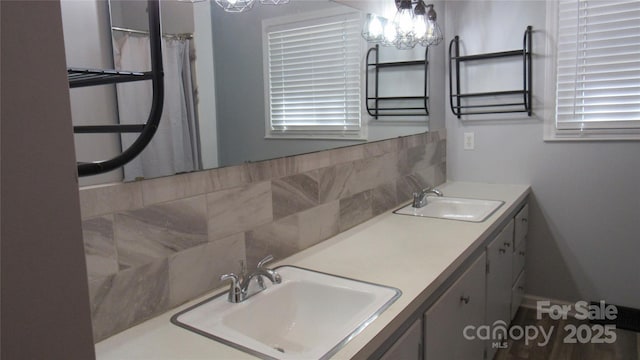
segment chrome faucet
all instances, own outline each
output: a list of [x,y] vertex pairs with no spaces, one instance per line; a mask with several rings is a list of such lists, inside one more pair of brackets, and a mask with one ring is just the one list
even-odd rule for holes
[[415,208],[421,208],[427,205],[427,194],[431,193],[437,195],[435,196],[442,197],[443,193],[439,190],[435,188],[432,188],[428,187],[416,192],[413,193],[413,202],[412,206]]
[[[263,265],[273,260],[273,255],[269,255],[259,262],[255,271],[248,275],[243,274],[239,276],[233,273],[225,274],[219,278],[223,281],[230,280],[230,287],[228,295],[229,302],[234,303],[239,303],[266,289],[266,286],[264,282],[265,277],[273,283],[278,285],[282,281],[281,277],[275,270],[267,268]],[[251,284],[253,279],[256,279],[259,288],[251,291]]]

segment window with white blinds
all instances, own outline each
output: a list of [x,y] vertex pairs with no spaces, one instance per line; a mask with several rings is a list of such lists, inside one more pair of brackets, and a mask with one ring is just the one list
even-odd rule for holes
[[595,133],[606,134],[625,133],[638,133],[640,129],[640,0],[619,1],[587,0],[560,0],[558,4],[556,88],[556,133]]
[[361,89],[361,44],[360,33],[361,22],[359,13],[327,16],[301,21],[297,17],[295,22],[264,25],[265,64],[265,86],[268,96],[268,113],[267,136],[342,138],[360,138],[362,134],[360,89]]

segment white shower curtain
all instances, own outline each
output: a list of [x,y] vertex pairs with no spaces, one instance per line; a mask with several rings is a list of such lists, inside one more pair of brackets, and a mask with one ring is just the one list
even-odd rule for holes
[[[189,40],[162,38],[162,44],[165,92],[162,115],[158,129],[153,139],[140,155],[124,166],[124,180],[129,181],[141,178],[150,178],[197,170],[199,161],[196,120],[189,54]],[[151,81],[117,84],[117,91],[119,118],[121,124],[138,124],[146,122],[150,111],[152,100],[152,92]],[[125,35],[118,40],[114,39],[114,61],[117,70],[145,71],[151,68],[149,47],[150,43],[148,36]],[[120,135],[123,149],[127,148],[139,137],[137,133]]]

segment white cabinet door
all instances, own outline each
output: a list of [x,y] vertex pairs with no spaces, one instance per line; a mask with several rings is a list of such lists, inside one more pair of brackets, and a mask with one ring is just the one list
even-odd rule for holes
[[512,268],[511,273],[512,271],[512,283],[515,283],[520,275],[520,273],[524,270],[526,255],[526,243],[528,243],[524,240],[519,243],[519,246],[515,250],[513,254]]
[[[509,325],[511,318],[512,262],[513,254],[512,246],[513,244],[514,222],[512,219],[487,247],[487,270],[486,281],[487,287],[486,292],[486,325],[492,326],[498,321],[502,321],[505,328]],[[497,350],[492,341],[497,341],[497,339],[492,339],[487,342],[487,359],[493,359],[494,355]]]
[[529,209],[527,204],[516,214],[514,219],[515,223],[514,238],[514,250],[512,264],[512,286],[511,319],[513,319],[522,301],[524,294],[524,271],[526,255],[526,248],[528,229]]
[[422,360],[422,320],[418,319],[411,326],[385,353],[379,360]]
[[[452,359],[461,360],[475,360],[482,359],[485,345],[483,341],[477,339],[473,340],[468,339],[476,335],[475,329],[484,322],[485,312],[485,276],[486,256],[484,252],[463,274],[425,313],[425,360],[434,360]],[[468,326],[466,333],[467,337],[463,333]]]
[[525,273],[526,272],[522,271],[516,282],[514,284],[511,291],[512,301],[511,300],[512,305],[511,312],[511,319],[514,318],[521,303],[524,295],[525,277]]
[[519,248],[521,242],[524,241],[528,233],[529,209],[527,204],[515,215],[515,228],[514,249]]

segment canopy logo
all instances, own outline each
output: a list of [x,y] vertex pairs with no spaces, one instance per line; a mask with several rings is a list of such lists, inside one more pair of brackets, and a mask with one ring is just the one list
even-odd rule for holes
[[537,340],[537,345],[542,347],[548,344],[554,331],[555,327],[551,325],[548,331],[543,326],[529,325],[524,326],[516,325],[509,327],[503,320],[497,320],[491,325],[483,325],[479,326],[469,325],[463,329],[463,335],[466,340],[490,340],[494,348],[507,348],[507,340],[519,340],[524,339],[526,346],[532,342]]
[[[469,325],[463,328],[463,335],[465,339],[491,341],[493,348],[508,348],[508,341],[515,341],[524,340],[525,346],[533,343],[541,347],[547,346],[556,328],[553,324],[546,328],[541,325],[519,325],[507,326],[506,321],[498,320],[490,325]],[[617,318],[618,311],[615,305],[606,305],[605,301],[601,301],[597,304],[590,304],[585,301],[579,301],[574,304],[553,305],[548,301],[538,301],[536,307],[536,319],[541,320],[545,314],[553,320],[567,320],[569,316],[581,321],[588,320],[612,321]],[[585,323],[581,324],[567,324],[562,327],[564,334],[563,343],[614,343],[617,339],[615,325],[607,325]]]

